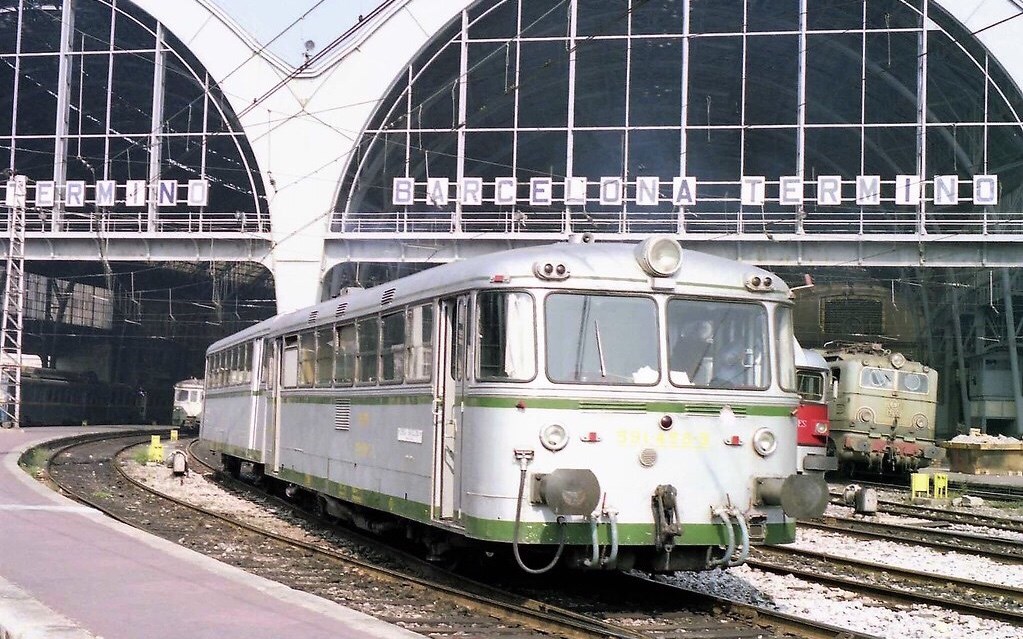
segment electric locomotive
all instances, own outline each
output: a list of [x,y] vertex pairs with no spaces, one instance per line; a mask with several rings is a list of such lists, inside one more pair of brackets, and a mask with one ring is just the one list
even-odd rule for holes
[[792,542],[796,518],[820,515],[828,499],[822,477],[796,473],[796,385],[791,302],[787,286],[771,273],[749,265],[683,249],[672,237],[653,237],[639,244],[595,243],[587,236],[565,243],[516,249],[442,265],[369,289],[353,289],[318,305],[271,318],[212,345],[207,352],[206,397],[200,437],[221,454],[227,471],[237,474],[243,463],[325,514],[375,531],[395,530],[424,543],[437,558],[470,548],[509,553],[522,570],[537,574],[554,568],[676,570],[735,566],[744,562],[752,545]]
[[830,404],[831,429],[830,440],[841,468],[879,473],[907,473],[926,466],[943,457],[943,449],[935,445],[935,420],[938,379],[935,370],[919,362],[908,360],[903,354],[886,349],[876,343],[830,343],[822,352],[836,382],[837,391]]

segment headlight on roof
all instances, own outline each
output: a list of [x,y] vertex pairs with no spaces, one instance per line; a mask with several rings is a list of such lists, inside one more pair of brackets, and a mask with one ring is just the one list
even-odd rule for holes
[[681,265],[682,255],[682,249],[677,241],[669,237],[660,236],[648,238],[638,245],[635,252],[637,261],[646,274],[656,277],[667,277],[677,272]]
[[764,292],[774,290],[775,282],[773,277],[769,274],[752,273],[746,276],[745,281],[745,285],[748,290],[756,292]]

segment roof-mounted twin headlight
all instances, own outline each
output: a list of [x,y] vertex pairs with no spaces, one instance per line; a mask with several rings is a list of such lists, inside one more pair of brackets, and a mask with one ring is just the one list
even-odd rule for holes
[[540,279],[547,280],[566,280],[570,275],[570,270],[564,263],[556,262],[538,262],[533,265],[534,274]]
[[669,237],[651,237],[638,244],[635,252],[636,258],[643,271],[654,277],[667,277],[677,272],[681,265],[682,257],[682,249],[677,241]]
[[748,290],[753,291],[769,291],[774,290],[775,282],[773,277],[769,275],[763,275],[755,273],[747,276],[745,280],[745,285]]

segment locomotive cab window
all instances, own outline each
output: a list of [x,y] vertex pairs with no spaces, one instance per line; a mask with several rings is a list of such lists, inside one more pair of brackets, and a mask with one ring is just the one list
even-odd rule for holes
[[898,374],[898,389],[905,392],[927,394],[929,390],[927,374],[911,372],[901,371]]
[[631,385],[653,385],[659,381],[657,308],[653,299],[640,297],[570,294],[559,293],[548,296],[545,305],[547,376],[555,382]]
[[[669,379],[673,385],[733,389],[766,389],[770,383],[770,363],[768,347],[767,312],[763,306],[753,304],[684,299],[672,299],[668,305]],[[792,353],[791,342],[785,352]],[[788,387],[794,387],[794,380]]]
[[878,368],[866,367],[862,369],[860,383],[862,387],[886,390],[891,390],[895,388],[895,382],[896,372],[892,370]]

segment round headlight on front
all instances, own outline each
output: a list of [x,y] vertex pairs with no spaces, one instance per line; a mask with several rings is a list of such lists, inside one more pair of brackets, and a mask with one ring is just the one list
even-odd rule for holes
[[822,421],[816,421],[814,427],[814,432],[818,435],[824,435],[828,434],[829,426],[828,422]]
[[674,274],[681,267],[682,249],[678,242],[671,237],[650,237],[636,246],[636,258],[643,271],[652,276],[659,277],[664,277]]
[[926,416],[922,414],[916,414],[913,418],[912,422],[914,426],[918,429],[925,429],[928,425],[928,420]]
[[890,362],[894,368],[898,369],[905,365],[906,361],[906,357],[901,353],[897,352],[890,355]]
[[760,455],[765,457],[773,453],[777,448],[777,439],[773,432],[766,428],[761,428],[754,433],[752,439],[752,444],[756,452]]
[[874,421],[875,415],[872,409],[868,407],[861,407],[857,412],[857,417],[861,422],[865,423],[869,423]]
[[553,451],[558,451],[564,448],[568,442],[568,434],[565,428],[559,424],[550,424],[541,429],[539,436],[542,445],[547,449]]

